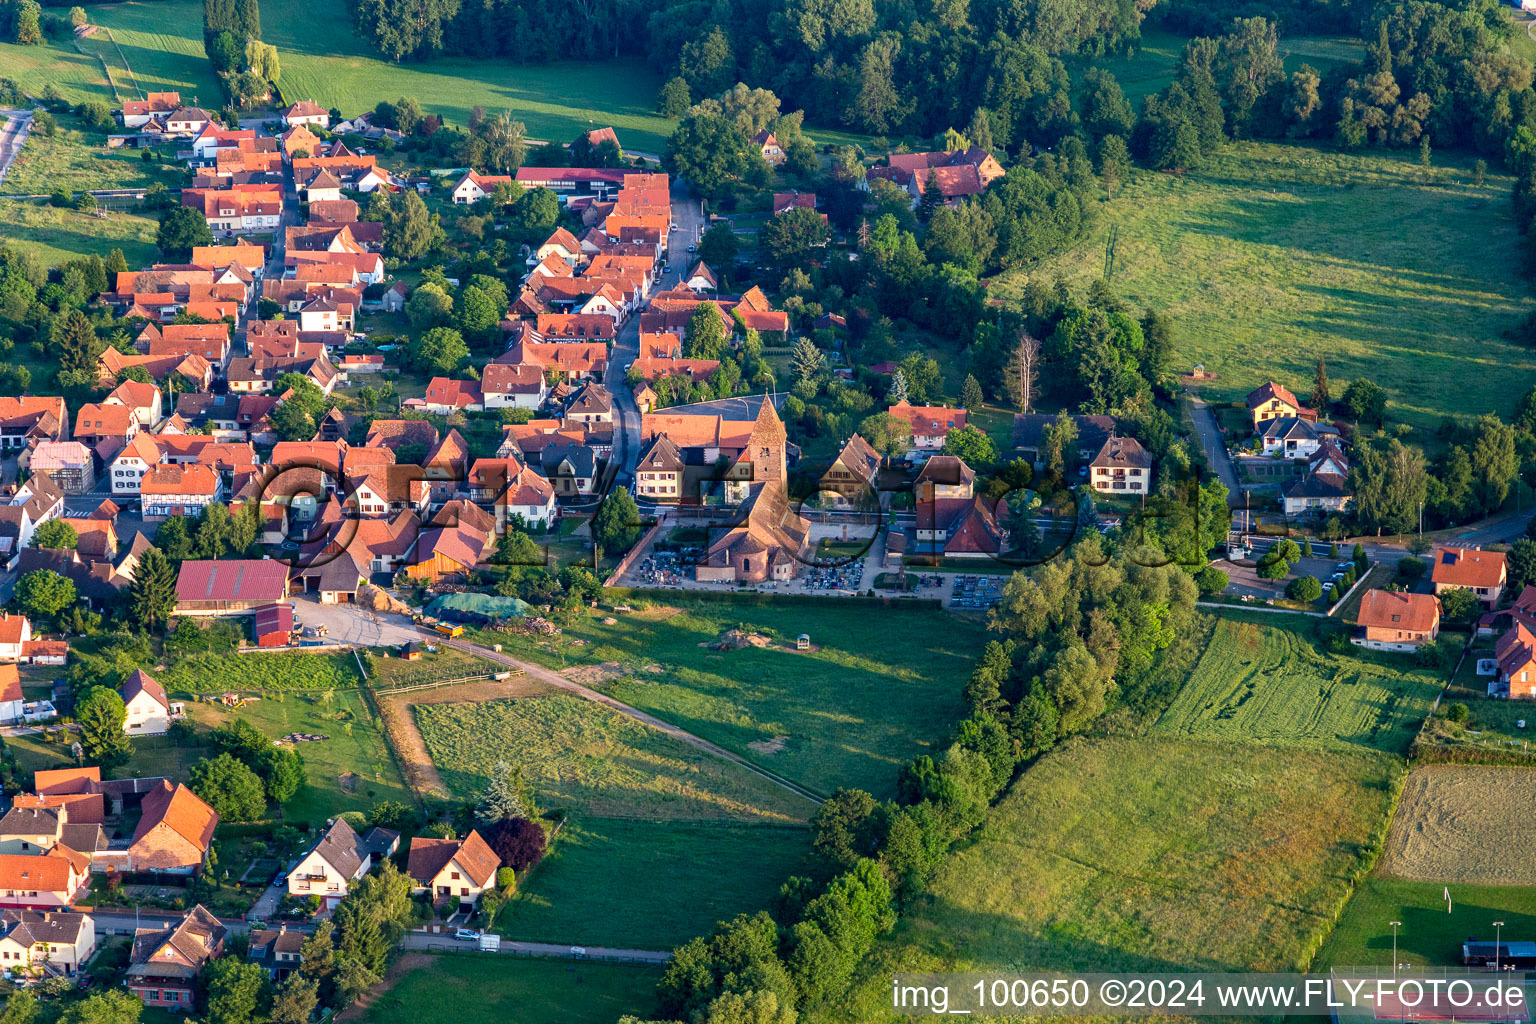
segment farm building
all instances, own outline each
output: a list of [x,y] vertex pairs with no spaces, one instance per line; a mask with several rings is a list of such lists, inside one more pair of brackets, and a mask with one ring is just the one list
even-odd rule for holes
[[288,571],[283,563],[269,559],[247,560],[188,560],[181,565],[177,581],[177,614],[192,616],[252,615],[260,607],[283,601],[288,597]]

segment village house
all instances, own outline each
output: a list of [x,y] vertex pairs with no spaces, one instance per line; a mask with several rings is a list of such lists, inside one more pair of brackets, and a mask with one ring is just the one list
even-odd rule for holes
[[246,959],[261,967],[272,981],[280,983],[303,964],[302,947],[309,934],[305,932],[289,929],[287,922],[281,922],[276,929],[254,928],[250,931]]
[[454,204],[471,204],[489,196],[498,184],[511,184],[513,178],[508,175],[481,175],[470,169],[450,188],[450,195]]
[[980,147],[972,146],[966,149],[889,155],[886,166],[869,167],[861,186],[868,189],[872,180],[882,178],[909,192],[914,209],[920,204],[926,189],[936,186],[945,205],[955,205],[967,197],[981,194],[991,182],[1005,175],[1004,167],[989,153]]
[[324,128],[329,127],[330,117],[329,112],[311,100],[306,99],[293,103],[283,113],[283,123],[290,128],[301,125],[317,125]]
[[129,870],[177,875],[193,875],[206,861],[218,817],[216,812],[184,785],[161,778],[141,799],[142,814],[130,843],[125,867]]
[[161,735],[167,733],[172,720],[182,717],[182,706],[180,702],[172,703],[160,683],[143,670],[136,670],[123,682],[120,691],[125,707],[124,731],[131,735]]
[[1325,438],[1308,458],[1306,471],[1299,477],[1282,484],[1280,489],[1283,508],[1287,515],[1312,515],[1347,511],[1353,495],[1348,484],[1349,463],[1333,438]]
[[1517,617],[1512,627],[1500,637],[1495,646],[1496,677],[1489,687],[1490,695],[1521,699],[1536,698],[1536,636],[1523,617]]
[[[20,722],[24,715],[24,698],[18,669],[14,663],[0,664],[0,723],[6,724]],[[28,639],[15,644],[17,662],[21,659],[30,640],[30,625],[24,616],[12,616],[4,622],[12,636],[26,634]]]
[[1138,441],[1130,437],[1110,437],[1090,463],[1090,486],[1096,491],[1103,493],[1123,493],[1144,495],[1150,492],[1153,468],[1153,460]]
[[1270,381],[1251,392],[1246,399],[1255,432],[1261,432],[1265,421],[1294,418],[1314,422],[1318,419],[1316,411],[1301,405],[1292,392],[1280,384]]
[[1449,589],[1461,588],[1471,591],[1483,605],[1491,609],[1497,606],[1507,581],[1506,557],[1503,552],[1487,551],[1475,548],[1445,547],[1434,549],[1431,576],[1434,592],[1437,596]]
[[935,451],[942,448],[949,431],[962,430],[967,426],[967,414],[965,410],[946,407],[914,406],[903,402],[891,405],[888,410],[891,415],[908,421],[912,428],[912,439],[911,450],[915,452]]
[[544,404],[548,395],[548,387],[544,370],[540,365],[526,364],[516,365],[498,362],[489,364],[484,368],[480,383],[484,409],[517,408],[537,409]]
[[31,473],[47,474],[66,495],[78,495],[90,492],[96,485],[95,461],[89,448],[78,441],[42,441],[33,448],[27,466]]
[[71,905],[80,893],[88,879],[90,859],[88,855],[61,845],[56,845],[41,853],[0,853],[0,906],[13,908],[56,909]]
[[220,474],[209,465],[194,464],[163,464],[150,467],[139,480],[139,493],[143,518],[147,521],[161,521],[172,515],[196,517],[208,506],[220,500],[223,490]]
[[1356,620],[1357,629],[1351,639],[1352,643],[1369,649],[1401,652],[1414,650],[1425,643],[1433,642],[1438,635],[1440,620],[1439,601],[1431,595],[1371,589],[1363,596]]
[[91,958],[96,949],[95,922],[90,915],[78,913],[17,909],[0,912],[0,971],[24,974],[59,973],[73,977],[83,964]]
[[182,920],[170,927],[141,927],[136,930],[131,949],[129,965],[125,973],[128,991],[148,1006],[183,1012],[192,1010],[198,987],[198,975],[205,966],[223,955],[228,931],[211,912],[199,904],[186,913]]
[[682,500],[686,463],[677,445],[664,432],[657,435],[649,448],[641,455],[636,468],[636,497],[660,503],[675,504]]
[[875,508],[879,505],[878,476],[882,459],[861,435],[855,433],[849,439],[820,478],[818,486],[822,498],[837,507]]
[[398,846],[400,835],[388,829],[371,828],[366,835],[360,835],[340,817],[334,819],[300,858],[298,864],[287,874],[287,890],[290,895],[304,899],[314,895],[320,897],[324,909],[333,909],[347,893],[350,884],[362,878],[376,861],[393,853]]
[[407,873],[415,883],[415,891],[428,893],[435,904],[440,905],[457,897],[461,907],[473,907],[483,892],[494,887],[500,860],[477,832],[473,830],[462,840],[416,837],[412,839],[408,857]]
[[34,441],[69,440],[69,422],[64,398],[56,396],[24,396],[0,396],[0,449],[21,449]]
[[781,167],[787,158],[775,135],[766,129],[762,129],[752,138],[751,142],[766,162],[772,167]]
[[162,123],[181,107],[180,93],[172,90],[162,92],[148,92],[144,101],[132,100],[124,101],[121,113],[122,126],[129,128],[141,127],[153,120]]

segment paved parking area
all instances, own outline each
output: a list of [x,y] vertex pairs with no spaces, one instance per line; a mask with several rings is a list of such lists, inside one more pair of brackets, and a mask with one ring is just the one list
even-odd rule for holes
[[[1303,558],[1293,566],[1292,571],[1284,578],[1277,580],[1259,579],[1256,565],[1248,565],[1226,562],[1217,563],[1219,567],[1228,573],[1230,580],[1228,593],[1262,600],[1284,596],[1286,586],[1294,577],[1310,575],[1325,583],[1331,579],[1337,565],[1348,560],[1343,557],[1336,559],[1324,557]],[[1255,555],[1262,558],[1264,551],[1257,551]]]
[[408,619],[400,615],[376,613],[354,604],[321,604],[314,596],[296,595],[294,599],[296,624],[300,623],[304,626],[327,626],[327,633],[324,639],[337,643],[347,643],[367,645],[397,645],[412,640],[420,640],[423,636]]

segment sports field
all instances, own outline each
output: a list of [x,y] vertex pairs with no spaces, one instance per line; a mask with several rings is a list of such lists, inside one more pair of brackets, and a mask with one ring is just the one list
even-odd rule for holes
[[[1392,879],[1373,874],[1362,882],[1314,962],[1314,970],[1331,967],[1362,966],[1389,967],[1393,961],[1392,921],[1402,922],[1397,931],[1398,962],[1421,966],[1442,967],[1461,963],[1461,943],[1471,936],[1489,940],[1495,937],[1494,921],[1504,921],[1504,937],[1509,940],[1536,934],[1536,887],[1472,885]],[[1444,895],[1450,891],[1449,909]]]
[[[1218,378],[1200,389],[1215,401],[1234,401],[1271,377],[1295,389],[1309,386],[1319,356],[1338,385],[1361,375],[1387,389],[1390,419],[1433,428],[1444,414],[1466,417],[1493,410],[1508,416],[1513,398],[1536,383],[1536,352],[1502,335],[1533,308],[1505,175],[1491,172],[1480,187],[1473,184],[1470,157],[1436,154],[1431,170],[1421,169],[1413,154],[1375,152],[1352,154],[1291,144],[1245,142],[1230,144],[1203,169],[1184,175],[1137,171],[1106,206],[1091,237],[1071,251],[999,281],[997,295],[1014,295],[1032,275],[1049,286],[1060,274],[1081,296],[1091,280],[1105,276],[1122,299],[1175,318],[1175,365],[1183,372],[1200,362]],[[1484,386],[1495,375],[1501,387]]]
[[1536,828],[1536,768],[1441,764],[1416,767],[1407,779],[1378,869],[1382,875],[1414,880],[1493,885],[1536,885],[1536,865],[1529,855]]
[[1441,685],[1433,670],[1413,666],[1410,659],[1364,653],[1334,654],[1321,649],[1311,635],[1313,619],[1267,616],[1285,626],[1220,619],[1202,657],[1176,698],[1154,727],[1156,733],[1272,743],[1366,746],[1397,753],[1405,752]]
[[607,707],[560,692],[545,696],[467,703],[414,705],[415,720],[434,764],[452,794],[471,799],[482,792],[496,762],[503,759],[519,764],[544,807],[567,807],[585,815],[663,819],[732,819],[802,823],[814,810],[814,805],[740,766],[675,739]]

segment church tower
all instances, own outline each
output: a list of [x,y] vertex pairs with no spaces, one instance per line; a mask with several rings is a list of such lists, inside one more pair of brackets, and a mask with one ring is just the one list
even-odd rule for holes
[[776,482],[781,485],[787,484],[786,452],[787,446],[787,433],[774,405],[773,396],[765,394],[749,440],[749,446],[746,455],[752,467],[752,483]]

